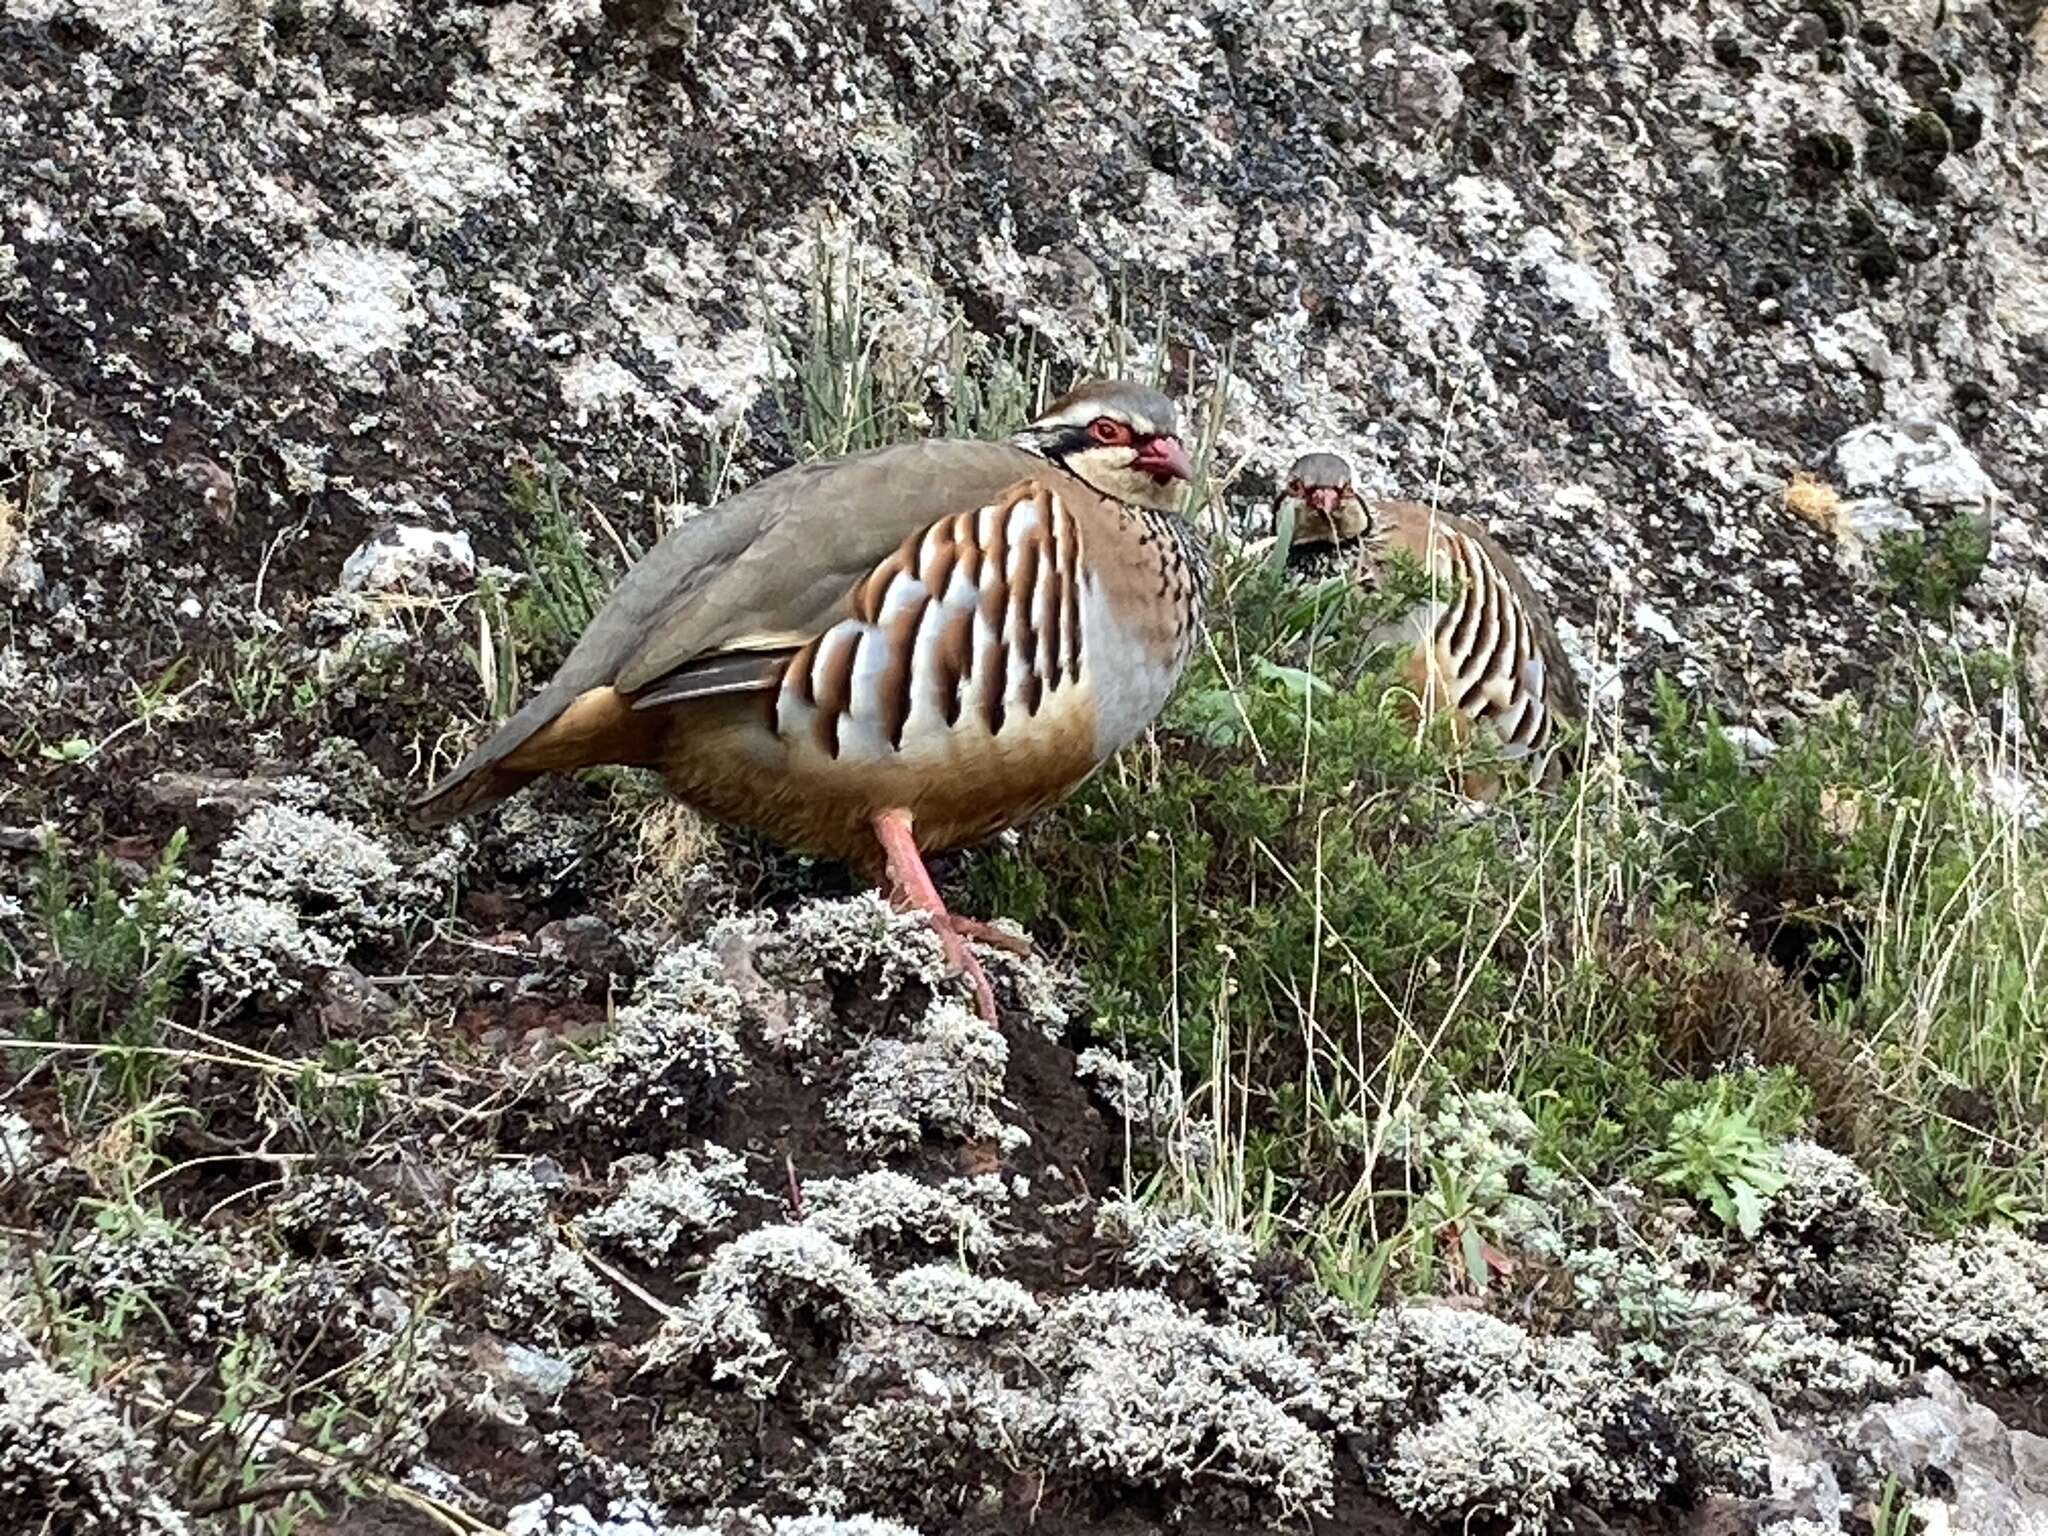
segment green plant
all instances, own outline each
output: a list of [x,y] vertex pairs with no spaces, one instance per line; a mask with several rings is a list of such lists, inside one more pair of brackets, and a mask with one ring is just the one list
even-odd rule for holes
[[1682,1111],[1674,1117],[1665,1146],[1646,1160],[1643,1171],[1654,1180],[1705,1204],[1725,1224],[1752,1238],[1759,1232],[1766,1200],[1785,1185],[1776,1148],[1758,1129],[1748,1108],[1729,1106],[1723,1093],[1712,1100]]
[[1987,522],[1975,514],[1958,511],[1927,533],[1894,533],[1885,535],[1878,546],[1877,561],[1880,584],[1889,594],[1936,618],[1949,615],[1981,575],[1990,555],[1991,533]]
[[268,719],[291,684],[291,668],[285,657],[282,637],[273,630],[258,630],[238,639],[233,648],[232,663],[224,678],[230,699],[239,713],[251,723]]
[[132,894],[123,894],[111,859],[101,854],[81,877],[54,836],[46,841],[38,869],[35,904],[40,928],[36,973],[40,1004],[28,1014],[23,1033],[29,1038],[98,1045],[85,1069],[65,1074],[66,1086],[91,1099],[109,1079],[123,1100],[134,1105],[147,1099],[163,1076],[165,1063],[154,1051],[162,1042],[165,1023],[189,961],[169,931],[169,909],[187,842],[182,827],[170,839],[154,870]]
[[307,1129],[309,1141],[349,1150],[360,1145],[386,1112],[382,1080],[363,1069],[361,1048],[353,1041],[335,1040],[323,1045],[318,1062],[305,1064],[292,1086],[297,1116]]
[[464,650],[476,672],[490,718],[495,721],[506,719],[517,709],[521,697],[518,635],[505,589],[495,577],[487,574],[479,578],[476,595],[477,641]]
[[845,264],[821,242],[813,248],[806,329],[799,338],[783,329],[774,306],[763,303],[770,327],[770,343],[782,371],[775,397],[785,435],[798,461],[863,451],[898,441],[923,424],[924,381],[915,361],[892,353],[883,343],[880,316],[868,296],[865,271],[857,264]]
[[1919,1527],[1909,1504],[1902,1500],[1903,1491],[1896,1474],[1887,1474],[1871,1512],[1870,1522],[1873,1536],[1913,1536]]
[[[503,628],[509,628],[535,672],[551,671],[569,652],[611,592],[623,570],[645,552],[625,541],[594,507],[580,507],[610,538],[612,549],[603,553],[575,509],[565,500],[563,469],[550,458],[537,470],[521,467],[514,470],[511,499],[518,522],[514,539],[527,576],[507,608],[497,592]],[[502,666],[495,677],[516,679],[516,669]]]

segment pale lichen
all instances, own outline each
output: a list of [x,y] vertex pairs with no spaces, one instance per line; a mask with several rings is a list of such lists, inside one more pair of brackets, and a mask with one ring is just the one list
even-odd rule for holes
[[1051,1380],[1052,1411],[1046,1438],[1066,1465],[1131,1485],[1193,1495],[1205,1489],[1233,1489],[1262,1497],[1284,1512],[1329,1512],[1333,1483],[1331,1444],[1308,1421],[1328,1408],[1314,1369],[1277,1338],[1206,1323],[1156,1291],[1110,1290],[1074,1295],[1050,1311],[1027,1352]]
[[857,977],[874,971],[875,996],[886,1000],[910,980],[936,991],[947,983],[947,963],[939,939],[922,913],[897,911],[877,893],[867,892],[845,899],[809,901],[785,915],[779,927],[761,946],[763,972],[794,981],[819,981],[830,975]]
[[323,812],[277,803],[255,807],[220,847],[201,890],[254,897],[289,907],[307,928],[344,943],[353,938],[395,931],[436,901],[445,873],[437,861],[408,871],[381,842],[360,829]]
[[774,1335],[777,1320],[797,1315],[817,1323],[844,1327],[879,1315],[881,1294],[872,1274],[849,1250],[821,1232],[801,1226],[772,1226],[758,1229],[724,1244],[711,1259],[691,1300],[668,1319],[646,1349],[643,1369],[656,1370],[708,1358],[713,1381],[729,1381],[750,1397],[765,1398],[777,1391],[791,1362]]
[[934,1000],[906,1040],[883,1038],[869,1041],[852,1052],[845,1090],[829,1103],[827,1113],[859,1150],[869,1152],[913,1147],[927,1135],[958,1138],[994,1137],[1002,1127],[991,1106],[1001,1089],[1008,1061],[1008,1046],[1002,1035],[966,1008],[951,1000]]
[[802,1185],[803,1223],[866,1256],[884,1255],[912,1244],[978,1259],[992,1257],[1002,1248],[990,1220],[1006,1212],[1010,1196],[1000,1180],[993,1175],[929,1185],[892,1170],[875,1170],[851,1177],[811,1180]]
[[1185,1275],[1207,1286],[1234,1309],[1252,1305],[1257,1295],[1250,1276],[1257,1252],[1252,1242],[1243,1235],[1217,1228],[1191,1217],[1163,1213],[1129,1198],[1118,1196],[1104,1200],[1096,1212],[1096,1235],[1123,1245],[1123,1262],[1136,1273],[1145,1277]]
[[586,1240],[611,1245],[644,1262],[655,1263],[666,1258],[677,1243],[717,1231],[731,1223],[737,1213],[736,1202],[753,1190],[742,1155],[708,1144],[700,1152],[674,1151],[658,1162],[643,1153],[622,1158],[612,1167],[612,1178],[624,1184],[605,1204],[576,1218],[573,1229]]
[[886,1305],[890,1315],[899,1322],[923,1326],[950,1336],[970,1338],[1027,1325],[1039,1319],[1040,1307],[1023,1287],[1005,1278],[976,1275],[954,1264],[929,1264],[908,1269],[888,1281]]
[[546,1342],[559,1343],[572,1333],[612,1327],[618,1319],[618,1300],[611,1289],[579,1254],[558,1239],[545,1192],[531,1167],[497,1165],[473,1176],[454,1191],[454,1229],[447,1253],[447,1272],[476,1295],[485,1317],[493,1326],[522,1332]]
[[0,1107],[0,1189],[28,1178],[48,1165],[51,1154],[34,1128],[24,1116],[9,1108]]
[[706,945],[690,944],[664,952],[640,983],[631,1002],[619,1011],[613,1028],[586,1057],[563,1068],[561,1116],[611,1133],[647,1124],[688,1126],[710,1116],[746,1080],[744,1052],[737,1035],[745,1009],[739,993],[726,978],[719,957]]
[[1529,1390],[1500,1386],[1484,1393],[1463,1388],[1445,1398],[1437,1421],[1401,1431],[1386,1476],[1387,1492],[1404,1511],[1432,1520],[1466,1520],[1484,1515],[1504,1520],[1511,1536],[1541,1536],[1558,1501],[1586,1468],[1592,1452],[1566,1418]]
[[237,891],[213,893],[179,892],[172,908],[172,930],[181,946],[192,956],[195,973],[203,990],[218,1004],[232,1005],[252,998],[285,1003],[301,993],[309,980],[342,964],[346,958],[345,947],[323,934],[308,930],[293,907],[266,897]]
[[1893,1325],[1898,1338],[1916,1353],[1959,1371],[1986,1369],[2008,1379],[2048,1379],[2048,1247],[2002,1228],[1983,1228],[1955,1240],[1921,1244],[1910,1252],[1894,1307]]
[[189,1524],[160,1491],[163,1480],[147,1449],[113,1405],[73,1378],[51,1369],[17,1340],[0,1331],[0,1507],[9,1530],[78,1532],[83,1536],[185,1536]]

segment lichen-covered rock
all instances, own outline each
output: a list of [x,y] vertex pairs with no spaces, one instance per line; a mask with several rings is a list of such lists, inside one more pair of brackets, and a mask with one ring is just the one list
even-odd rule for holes
[[[1835,568],[1833,539],[1783,512],[1782,489],[1858,428],[1949,433],[2013,507],[2034,507],[2048,457],[2039,181],[2025,155],[2048,115],[2028,36],[1989,0],[1903,9],[1883,28],[1839,28],[1746,3],[1707,20],[1601,0],[1571,10],[1227,4],[1204,11],[1113,2],[1079,26],[1061,5],[882,7],[857,28],[814,0],[688,13],[588,5],[344,8],[346,26],[286,8],[63,3],[14,4],[0,21],[1,85],[18,108],[0,127],[0,299],[19,320],[0,341],[6,384],[51,412],[10,432],[8,453],[39,477],[5,568],[28,573],[19,641],[88,712],[120,705],[113,615],[140,603],[191,647],[233,643],[242,612],[221,587],[333,586],[348,552],[393,521],[502,546],[504,465],[544,443],[634,531],[653,532],[716,432],[773,435],[771,327],[796,309],[814,240],[861,267],[882,310],[876,360],[931,370],[940,397],[962,392],[940,338],[959,304],[985,330],[961,341],[976,368],[1025,330],[1061,371],[1091,358],[1121,303],[1205,372],[1237,338],[1221,454],[1252,501],[1304,445],[1347,448],[1373,492],[1440,486],[1498,527],[1581,644],[1604,600],[1669,622],[1619,626],[1620,675],[1640,681],[1657,665],[1741,703],[1764,729],[1870,669],[1893,619]],[[779,461],[781,444],[745,442],[742,474]],[[270,527],[304,514],[315,536],[271,546]]]
[[880,1312],[880,1291],[871,1273],[851,1252],[821,1232],[798,1226],[762,1227],[724,1244],[711,1259],[689,1304],[668,1320],[646,1351],[645,1369],[661,1369],[703,1360],[713,1380],[732,1383],[750,1397],[765,1398],[777,1389],[790,1368],[790,1359],[775,1335],[778,1326],[792,1321],[841,1331]]
[[2048,1527],[2048,1439],[2006,1427],[1993,1411],[1973,1401],[1947,1372],[1934,1368],[1925,1373],[1923,1394],[1873,1408],[1851,1431],[1850,1441],[1882,1477],[1895,1478],[1903,1489],[1941,1490],[1939,1512],[1958,1531],[1984,1532],[1988,1536],[2032,1536]]
[[660,1263],[679,1242],[718,1232],[735,1218],[739,1200],[753,1191],[743,1157],[711,1144],[698,1154],[676,1149],[659,1161],[639,1153],[619,1160],[610,1171],[621,1187],[603,1205],[576,1218],[574,1228],[586,1240],[612,1245],[646,1263]]
[[2023,1381],[2048,1380],[2048,1247],[2002,1228],[1987,1228],[1953,1240],[1919,1245],[1911,1251],[1893,1310],[1893,1326],[1899,1340],[1921,1357],[1959,1371],[1986,1370],[2001,1378]]
[[148,1448],[109,1401],[45,1364],[18,1339],[0,1331],[0,1506],[13,1530],[74,1532],[91,1536],[185,1536],[192,1527],[164,1496],[164,1474],[154,1465]]
[[429,595],[442,585],[474,578],[477,569],[475,552],[468,534],[393,522],[377,530],[344,561],[339,577],[339,589],[345,594],[372,596],[398,594]]

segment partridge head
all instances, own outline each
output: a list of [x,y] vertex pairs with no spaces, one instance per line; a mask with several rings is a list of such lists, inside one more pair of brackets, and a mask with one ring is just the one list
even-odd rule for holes
[[1292,528],[1292,543],[1305,546],[1329,545],[1357,537],[1365,531],[1368,513],[1354,486],[1352,467],[1340,454],[1319,451],[1302,455],[1294,462],[1276,507],[1276,526]]
[[[1432,581],[1434,589],[1412,609],[1379,625],[1373,638],[1407,647],[1405,672],[1419,716],[1451,712],[1460,736],[1482,728],[1495,737],[1503,758],[1525,761],[1540,777],[1552,778],[1564,765],[1554,746],[1560,723],[1584,718],[1579,686],[1545,605],[1507,550],[1469,518],[1409,500],[1363,501],[1355,487],[1350,463],[1339,454],[1315,451],[1296,460],[1274,512],[1279,526],[1294,521],[1289,565],[1321,575],[1337,570],[1370,584],[1398,552],[1413,558]],[[1501,787],[1491,776],[1467,775],[1467,791],[1488,795]]]
[[1062,799],[1157,716],[1194,645],[1209,566],[1198,534],[1175,510],[1193,470],[1170,399],[1133,383],[1099,380],[1058,399],[1010,442],[938,441],[904,444],[782,471],[677,526],[624,577],[551,682],[416,804],[416,819],[431,824],[491,805],[537,777],[609,762],[659,768],[674,794],[715,817],[756,829],[793,848],[843,859],[886,881],[899,901],[925,909],[991,1018],[993,993],[961,935],[988,932],[946,913],[920,855],[981,840]]
[[1013,440],[1020,446],[1060,466],[1103,494],[1128,506],[1171,512],[1178,508],[1194,471],[1192,460],[1177,435],[1177,412],[1172,402],[1158,391],[1119,381],[1094,381],[1082,384],[1049,408]]

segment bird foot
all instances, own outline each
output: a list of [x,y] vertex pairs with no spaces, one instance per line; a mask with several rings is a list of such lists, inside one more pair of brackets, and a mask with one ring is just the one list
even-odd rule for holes
[[961,938],[985,944],[1018,956],[1028,956],[1034,952],[1033,940],[1028,936],[1017,934],[989,923],[948,913],[945,922]]
[[[952,970],[966,978],[975,994],[978,1015],[992,1026],[999,1024],[992,988],[984,968],[968,947],[962,927],[994,933],[982,924],[954,918],[945,907],[914,843],[911,813],[900,809],[883,812],[873,819],[873,827],[885,855],[891,902],[900,909],[920,910],[929,918]],[[1012,945],[1016,936],[1002,935]]]

